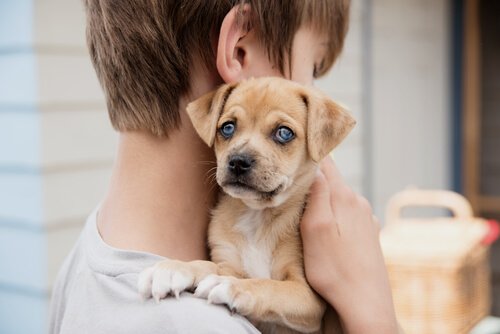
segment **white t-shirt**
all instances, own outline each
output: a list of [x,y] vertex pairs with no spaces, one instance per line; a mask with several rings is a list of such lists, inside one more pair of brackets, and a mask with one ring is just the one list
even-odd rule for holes
[[96,226],[97,209],[89,217],[78,241],[63,265],[56,281],[51,302],[49,334],[70,334],[89,333],[93,334],[128,333],[154,334],[179,333],[260,333],[245,317],[232,315],[226,307],[207,304],[206,300],[194,298],[190,293],[183,293],[179,299],[167,298],[157,304],[153,299],[142,300],[137,290],[138,274],[144,269],[165,258],[144,252],[127,251],[112,248],[101,239]]

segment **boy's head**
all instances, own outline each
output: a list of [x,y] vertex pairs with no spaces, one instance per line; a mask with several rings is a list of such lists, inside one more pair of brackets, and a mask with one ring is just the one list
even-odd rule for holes
[[87,13],[87,38],[90,54],[105,94],[112,125],[119,131],[142,130],[158,136],[164,136],[180,125],[179,99],[192,89],[193,70],[199,63],[207,75],[220,78],[218,83],[236,81],[250,76],[281,75],[307,84],[306,76],[319,77],[330,69],[342,48],[348,22],[349,0],[139,0],[84,0]]

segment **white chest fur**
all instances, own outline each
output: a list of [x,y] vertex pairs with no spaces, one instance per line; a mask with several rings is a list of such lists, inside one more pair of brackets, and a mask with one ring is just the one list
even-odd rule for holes
[[262,213],[260,210],[255,210],[249,209],[240,219],[235,226],[238,231],[243,234],[245,241],[241,248],[241,259],[244,269],[249,276],[253,278],[271,278],[272,256],[272,245],[269,244],[268,238],[261,234],[262,222],[263,224]]

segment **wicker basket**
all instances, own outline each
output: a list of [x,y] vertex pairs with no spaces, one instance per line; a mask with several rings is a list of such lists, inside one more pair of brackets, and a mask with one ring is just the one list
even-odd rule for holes
[[[488,246],[483,242],[489,231],[489,225],[485,220],[473,217],[471,207],[465,198],[453,192],[440,191],[407,190],[396,195],[390,200],[387,210],[386,225],[381,234],[381,242],[389,274],[398,319],[407,334],[455,334],[468,333],[473,326],[490,312],[490,274],[488,258]],[[402,218],[401,214],[402,208],[411,206],[424,206],[443,207],[452,211],[454,217],[425,218]]]

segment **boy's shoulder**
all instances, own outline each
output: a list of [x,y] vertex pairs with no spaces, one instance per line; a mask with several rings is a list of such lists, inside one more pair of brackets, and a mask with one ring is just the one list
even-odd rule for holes
[[49,330],[50,334],[67,333],[75,334],[82,333],[173,333],[259,333],[244,317],[231,314],[225,307],[208,304],[205,300],[195,298],[189,294],[183,294],[180,299],[168,298],[157,303],[152,299],[143,301],[137,290],[137,280],[139,272],[163,258],[152,254],[120,250],[107,246],[100,237],[96,225],[96,212],[93,212],[87,221],[78,241],[63,265],[54,286],[50,309]]

